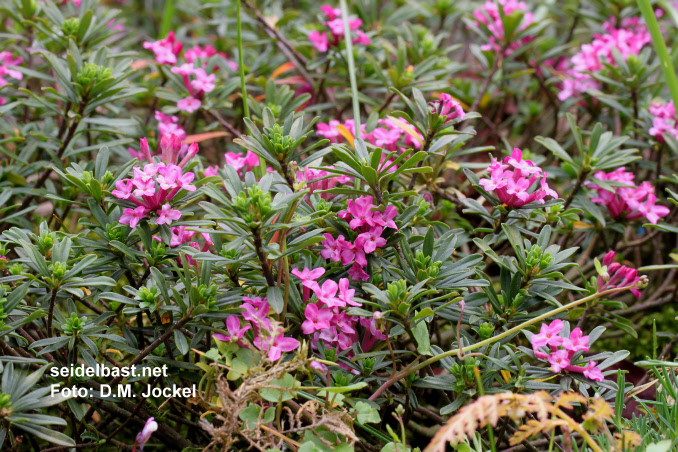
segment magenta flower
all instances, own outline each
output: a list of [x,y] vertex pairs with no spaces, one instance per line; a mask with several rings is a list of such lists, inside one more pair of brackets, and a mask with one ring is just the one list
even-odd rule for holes
[[145,218],[146,207],[140,206],[134,209],[128,208],[124,209],[123,213],[118,221],[122,224],[129,224],[130,228],[135,228],[141,220]]
[[429,106],[431,114],[436,114],[443,119],[443,122],[449,122],[455,119],[463,120],[465,117],[465,113],[460,103],[447,93],[443,93],[439,97],[439,99],[429,102]]
[[330,120],[329,123],[317,123],[317,134],[322,137],[328,139],[334,143],[338,143],[341,135],[336,127],[342,124],[337,120]]
[[602,372],[596,365],[596,361],[589,361],[584,369],[582,373],[585,377],[590,379],[594,381],[603,381],[604,377],[603,378]]
[[136,446],[139,445],[139,449],[142,450],[147,442],[149,441],[152,434],[158,429],[158,425],[153,416],[147,419],[147,420],[141,432],[137,435],[134,447],[136,450]]
[[580,328],[575,328],[571,333],[569,338],[563,338],[562,342],[562,346],[567,350],[572,352],[583,351],[589,351],[589,346],[588,342],[589,338],[588,336],[584,336]]
[[[583,367],[570,364],[576,352],[589,350],[589,336],[583,336],[582,331],[578,328],[572,330],[569,337],[553,336],[561,332],[563,325],[563,321],[557,320],[548,325],[542,323],[540,334],[531,336],[531,340],[536,359],[546,360],[550,363],[552,371],[556,373],[563,371],[579,373],[583,373],[585,377],[595,381],[602,381],[602,374],[593,361],[589,361],[586,367]],[[549,346],[549,350],[546,354],[538,349],[547,345]]]
[[551,346],[558,346],[562,344],[563,338],[558,335],[563,327],[563,320],[557,319],[552,321],[550,325],[542,324],[541,326],[540,333],[533,335],[530,339],[534,350],[548,345]]
[[660,218],[665,217],[670,212],[666,206],[656,205],[657,198],[654,193],[654,187],[648,182],[643,182],[637,187],[634,183],[634,175],[622,167],[608,174],[602,171],[594,173],[594,178],[604,181],[612,181],[625,185],[614,187],[614,191],[610,191],[601,187],[589,184],[588,188],[597,190],[597,196],[591,198],[593,202],[605,206],[612,217],[616,219],[624,219],[631,220],[644,217],[651,223],[656,224]]
[[354,295],[355,293],[355,289],[349,289],[349,280],[346,278],[341,278],[339,281],[339,294],[338,298],[341,302],[345,303],[344,306],[348,305],[357,307],[362,305],[362,304],[353,300]]
[[304,334],[312,334],[316,331],[321,330],[326,328],[330,328],[330,321],[333,316],[332,310],[326,308],[320,309],[317,304],[313,304],[311,303],[306,306],[304,315],[306,320],[302,323],[301,327]]
[[323,375],[327,374],[328,370],[327,366],[324,364],[314,360],[315,361],[311,361],[310,365],[311,369],[315,370]]
[[128,199],[132,194],[133,180],[120,180],[116,182],[116,189],[111,192],[113,195],[120,199]]
[[595,73],[605,69],[606,65],[617,67],[617,61],[613,55],[613,51],[617,51],[623,60],[627,60],[632,55],[638,55],[644,46],[651,42],[651,37],[647,28],[637,16],[621,20],[621,28],[615,28],[614,23],[616,19],[612,18],[603,24],[604,34],[594,34],[592,42],[581,46],[580,51],[570,59],[570,68],[565,71],[567,77],[564,81],[562,89],[558,96],[563,101],[573,97],[577,97],[589,90],[601,88],[601,82],[595,79],[591,73]]
[[367,281],[370,277],[356,261],[348,271],[350,277],[355,281]]
[[325,233],[324,235],[326,240],[320,243],[324,246],[324,249],[320,251],[320,255],[325,259],[330,259],[334,262],[338,262],[341,258],[341,250],[340,246],[337,242],[344,239],[342,234],[335,240],[331,234]]
[[301,272],[299,269],[293,269],[290,273],[302,280],[302,285],[310,289],[315,289],[319,284],[315,281],[324,275],[326,269],[318,268],[311,270],[306,266]]
[[247,325],[241,328],[240,325],[240,321],[238,317],[234,315],[232,315],[227,318],[226,322],[227,330],[230,336],[225,335],[220,333],[216,333],[212,336],[216,339],[226,342],[235,341],[239,341],[244,335],[251,327],[251,325]]
[[254,345],[263,350],[268,352],[268,358],[272,361],[276,361],[280,359],[282,355],[282,352],[290,352],[298,348],[300,344],[298,340],[289,337],[285,337],[284,334],[280,334],[273,338],[270,344],[262,339],[258,335],[254,340]]
[[323,52],[327,52],[329,44],[327,34],[326,32],[319,32],[314,30],[309,33],[308,38],[311,43],[318,51]]
[[[514,148],[512,155],[504,159],[504,164],[494,159],[492,163],[487,169],[490,174],[490,179],[482,179],[478,182],[486,191],[493,192],[505,207],[517,208],[533,202],[544,204],[544,198],[548,196],[557,198],[557,193],[550,189],[546,180],[547,174],[531,161],[522,159],[522,150]],[[539,186],[530,193],[529,189],[539,180]]]
[[161,208],[158,214],[158,217],[156,221],[157,224],[171,224],[175,220],[179,220],[181,216],[181,212],[178,210],[172,210],[170,204],[164,204]]
[[382,238],[381,235],[383,229],[380,227],[376,227],[370,229],[370,230],[359,235],[355,241],[355,245],[357,248],[361,248],[367,253],[374,252],[378,248],[383,247],[387,243],[386,239]]
[[338,286],[336,282],[328,279],[320,286],[316,283],[315,287],[311,289],[315,292],[315,293],[319,300],[329,307],[341,306],[341,302],[335,297],[338,289]]
[[180,53],[183,47],[182,43],[177,40],[173,31],[171,31],[166,38],[153,42],[144,42],[143,47],[154,52],[157,64],[165,64],[174,65],[177,61],[177,57]]
[[567,350],[560,349],[550,354],[547,361],[551,364],[551,368],[554,373],[557,373],[566,368],[570,365],[570,359]]
[[204,69],[198,67],[193,74],[196,78],[190,82],[192,88],[196,90],[196,91],[209,92],[213,91],[215,88],[215,83],[216,75],[214,74],[207,75]]
[[177,104],[177,108],[182,111],[189,113],[191,113],[199,109],[202,103],[199,99],[190,96],[185,98],[178,101]]
[[490,34],[489,43],[481,46],[480,50],[487,51],[499,52],[503,49],[504,56],[508,56],[517,50],[523,45],[533,40],[534,36],[529,35],[512,42],[507,42],[503,26],[502,15],[508,16],[518,12],[523,12],[522,20],[518,28],[518,32],[524,30],[533,23],[533,15],[529,10],[528,6],[524,2],[515,0],[499,0],[493,1],[487,0],[482,7],[473,11],[473,16],[477,25],[483,24],[487,29]]
[[[615,255],[615,251],[609,251],[605,256],[603,260],[603,274],[600,274],[597,279],[597,291],[601,292],[606,290],[634,285],[638,286],[642,279],[637,274],[637,270],[620,264],[613,261]],[[641,293],[636,287],[629,289],[636,297],[640,297]]]

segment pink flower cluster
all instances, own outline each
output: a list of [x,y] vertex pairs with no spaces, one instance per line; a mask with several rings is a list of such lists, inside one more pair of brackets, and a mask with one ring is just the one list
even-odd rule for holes
[[[330,47],[339,45],[340,40],[344,38],[344,22],[341,16],[341,10],[337,8],[333,8],[329,5],[325,5],[320,8],[327,19],[324,23],[328,30],[319,32],[321,31],[314,30],[309,33],[309,40],[316,49],[321,52],[327,52]],[[351,42],[367,45],[370,45],[370,39],[360,28],[362,25],[362,20],[358,18],[350,20],[349,25],[350,30],[356,32],[356,36]]]
[[484,24],[490,32],[489,43],[481,46],[481,50],[486,51],[501,52],[503,48],[504,56],[508,56],[514,52],[523,45],[528,43],[535,38],[532,36],[526,36],[518,40],[511,42],[506,42],[506,38],[500,11],[500,7],[506,17],[517,11],[524,12],[523,18],[518,31],[522,31],[533,23],[533,13],[529,12],[528,6],[524,2],[516,0],[499,0],[495,1],[487,0],[482,8],[474,10],[473,15],[478,24]]
[[440,117],[445,117],[444,122],[449,122],[458,118],[462,121],[465,117],[465,113],[460,103],[447,93],[441,93],[438,100],[429,102],[430,111],[432,114],[436,114]]
[[386,339],[386,337],[377,327],[375,318],[352,316],[341,310],[349,306],[363,306],[358,302],[353,300],[355,289],[350,289],[348,278],[341,278],[338,283],[330,279],[325,280],[321,286],[316,280],[323,276],[326,271],[322,268],[311,269],[306,268],[302,270],[294,269],[290,272],[302,281],[305,303],[310,297],[310,291],[314,291],[317,301],[306,305],[304,315],[305,319],[301,326],[302,332],[307,335],[313,335],[312,344],[317,349],[317,341],[322,340],[326,348],[337,348],[343,351],[351,348],[353,343],[360,341],[356,327],[358,321],[366,330],[362,344],[363,350],[369,350],[377,341]]
[[[413,128],[417,136],[413,137],[392,121],[388,119],[380,119],[376,128],[369,133],[366,132],[366,125],[361,123],[361,138],[366,141],[389,152],[396,152],[400,153],[409,148],[419,149],[424,138]],[[343,125],[337,120],[331,120],[327,123],[321,123],[317,124],[317,134],[329,140],[334,143],[340,143],[342,140],[342,136],[337,126]],[[386,167],[390,173],[395,171],[397,166],[391,165],[392,161],[383,155],[381,163],[382,167]],[[353,119],[349,119],[344,122],[343,127],[352,135],[354,135],[355,128]],[[406,119],[400,118],[403,123],[407,123]]]
[[[579,351],[589,351],[589,336],[583,336],[581,329],[576,328],[571,332],[569,337],[564,337],[560,335],[563,325],[563,321],[558,319],[553,321],[550,325],[543,323],[540,329],[540,333],[532,335],[530,339],[535,356],[541,360],[547,360],[551,365],[552,372],[557,373],[563,371],[582,373],[587,378],[594,381],[603,381],[603,376],[601,370],[597,367],[595,361],[589,361],[586,367],[572,365],[571,361],[574,355]],[[545,347],[549,349],[545,354],[541,349]]]
[[[637,270],[613,261],[615,255],[615,251],[609,251],[604,257],[602,262],[604,274],[598,276],[597,283],[597,291],[600,292],[611,289],[622,287],[627,287],[633,285],[637,285],[641,279],[637,274]],[[636,287],[629,290],[637,297],[640,297],[641,293]]]
[[[310,191],[310,195],[319,190],[328,190],[336,186],[337,184],[350,182],[351,178],[344,175],[331,177],[331,173],[324,170],[309,168],[303,168],[295,174],[297,182],[305,182]],[[320,196],[323,199],[328,199],[332,197],[332,194],[328,193],[321,193]],[[325,168],[333,169],[333,166],[330,165]]]
[[[554,190],[550,189],[546,180],[548,174],[531,161],[522,159],[522,151],[515,147],[511,156],[505,158],[503,163],[494,158],[492,163],[487,169],[490,174],[490,179],[480,179],[479,184],[488,192],[493,191],[500,201],[507,207],[517,208],[533,202],[543,204],[546,195],[557,199],[558,195]],[[530,193],[528,190],[539,180],[539,187]]]
[[638,55],[643,47],[651,42],[651,37],[645,25],[637,18],[628,18],[623,20],[620,28],[615,28],[611,19],[603,24],[603,29],[607,32],[603,34],[595,34],[592,43],[582,45],[580,51],[571,58],[571,68],[566,71],[566,78],[563,83],[562,91],[558,95],[559,99],[563,100],[580,95],[590,89],[600,89],[600,83],[589,73],[599,71],[604,68],[604,63],[617,67],[612,51],[616,49],[624,60],[628,59],[630,55]]
[[244,310],[242,314],[243,319],[249,323],[242,327],[240,319],[234,315],[228,317],[226,323],[228,335],[217,333],[213,335],[215,339],[226,342],[236,342],[242,347],[248,347],[242,340],[244,335],[248,330],[252,329],[254,336],[253,344],[261,350],[267,351],[268,358],[272,361],[276,361],[281,358],[283,352],[290,352],[298,348],[300,344],[298,340],[285,336],[283,332],[279,331],[274,334],[266,335],[262,335],[262,331],[270,332],[271,328],[271,323],[268,317],[270,308],[266,298],[254,297],[243,297],[243,303],[241,306]]
[[[143,47],[154,52],[158,64],[175,66],[170,69],[175,74],[181,75],[184,85],[190,96],[177,101],[177,106],[179,110],[191,113],[200,108],[204,94],[215,90],[216,74],[210,74],[206,73],[207,65],[207,59],[215,55],[221,56],[232,70],[236,70],[238,65],[228,60],[226,55],[209,45],[202,47],[196,46],[183,52],[186,63],[177,66],[179,56],[183,47],[182,43],[175,39],[174,32],[170,32],[167,38],[152,42],[144,42]],[[213,71],[219,68],[215,65]],[[198,64],[202,61],[202,65]]]
[[[13,58],[10,52],[2,51],[4,52],[0,52],[0,88],[11,83],[4,77],[8,76],[17,80],[22,80],[23,74],[19,71],[10,68],[9,66],[15,66],[20,65],[23,61],[22,57]],[[0,105],[6,104],[6,100],[0,96]]]
[[[224,154],[226,165],[233,167],[237,173],[244,169],[243,173],[251,171],[255,167],[259,165],[259,157],[249,149],[245,155],[233,152],[228,152]],[[219,166],[215,165],[205,169],[205,176],[214,176],[218,175]],[[272,167],[267,167],[267,172],[273,171]]]
[[650,105],[648,110],[651,115],[653,115],[653,125],[649,132],[650,136],[653,136],[661,143],[665,142],[664,135],[669,134],[678,140],[678,121],[675,108],[672,100],[664,104],[660,103]]
[[170,201],[180,190],[195,191],[196,187],[191,184],[195,176],[192,172],[183,173],[183,167],[188,160],[197,154],[198,148],[196,142],[190,146],[187,154],[179,164],[172,163],[178,160],[181,142],[177,136],[171,135],[162,137],[160,145],[163,158],[162,163],[154,163],[146,139],[141,139],[141,153],[146,155],[149,162],[142,169],[139,165],[133,168],[134,178],[116,181],[116,189],[111,192],[116,198],[130,201],[139,207],[133,208],[126,208],[118,221],[122,224],[128,224],[134,229],[140,221],[154,212],[157,216],[156,224],[170,224],[181,217],[181,212],[172,208]]
[[359,232],[353,243],[345,239],[343,235],[339,235],[336,239],[329,233],[324,234],[326,240],[320,243],[325,247],[320,253],[323,258],[342,263],[342,265],[353,264],[348,273],[354,281],[360,280],[365,282],[370,276],[363,270],[367,265],[366,255],[385,245],[387,241],[381,236],[385,228],[398,229],[393,219],[398,215],[395,206],[388,206],[383,213],[374,209],[372,196],[362,196],[354,200],[347,200],[347,210],[339,211],[338,216],[348,222],[351,229]]
[[606,173],[602,171],[594,173],[594,178],[604,181],[613,181],[626,185],[621,187],[615,187],[613,192],[598,186],[589,184],[589,188],[597,190],[597,196],[592,198],[592,202],[606,206],[612,218],[619,219],[623,218],[630,220],[644,217],[653,224],[657,223],[659,219],[668,215],[669,211],[667,207],[656,204],[657,198],[654,192],[654,188],[650,182],[642,182],[639,186],[635,186],[633,173],[626,171],[624,166],[612,172]]
[[183,46],[181,42],[177,40],[173,31],[170,31],[167,37],[154,42],[149,42],[147,41],[143,43],[143,47],[148,50],[151,50],[155,55],[156,60],[158,64],[163,64],[174,65],[177,61],[177,56],[181,53]]

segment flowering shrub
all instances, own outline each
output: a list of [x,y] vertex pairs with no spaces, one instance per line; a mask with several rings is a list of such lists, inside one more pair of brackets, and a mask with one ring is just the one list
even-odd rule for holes
[[169,0],[165,2],[26,1],[0,0],[0,439],[1,450],[167,450],[354,451],[532,450],[649,451],[676,449],[676,336],[676,181],[678,81],[662,36],[674,47],[677,12],[670,2],[554,2],[512,0],[409,2],[371,0],[333,3],[228,1],[220,4]]

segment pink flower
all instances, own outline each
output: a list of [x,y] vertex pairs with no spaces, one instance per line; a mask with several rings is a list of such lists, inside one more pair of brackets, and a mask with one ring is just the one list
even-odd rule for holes
[[310,365],[311,369],[315,370],[323,375],[327,375],[328,369],[326,365],[317,361],[312,361]]
[[596,361],[589,361],[583,371],[583,375],[588,378],[594,381],[603,381],[604,378],[600,369],[596,365]]
[[195,70],[194,74],[196,78],[191,81],[191,87],[197,91],[210,92],[215,89],[215,83],[216,75],[214,74],[207,75],[204,69],[199,68]]
[[563,340],[558,334],[563,327],[563,320],[557,319],[552,321],[550,325],[542,324],[541,326],[540,333],[533,335],[530,339],[534,350],[547,345],[552,346],[558,346],[562,344]]
[[191,96],[182,99],[177,102],[177,108],[182,111],[189,113],[191,113],[199,109],[202,103],[201,101]]
[[280,359],[282,355],[282,352],[291,352],[299,347],[299,341],[293,338],[285,337],[284,334],[279,334],[269,343],[263,340],[259,336],[254,339],[254,345],[263,350],[268,352],[268,358],[272,361],[276,361]]
[[366,232],[359,234],[355,242],[355,246],[358,248],[362,248],[366,253],[374,252],[378,248],[383,247],[387,243],[386,239],[382,238],[381,235],[383,229],[380,227],[375,227]]
[[153,416],[147,419],[147,420],[141,432],[136,436],[135,445],[139,445],[139,449],[142,450],[147,442],[149,441],[152,434],[158,429],[158,425]]
[[206,168],[204,173],[205,177],[219,176],[218,175],[219,167],[216,165],[212,166],[210,166]]
[[614,192],[589,183],[588,188],[597,190],[597,195],[591,199],[595,203],[605,205],[611,216],[616,219],[624,218],[628,220],[644,217],[653,224],[657,223],[660,218],[669,214],[669,208],[656,204],[657,199],[654,193],[654,188],[649,182],[645,182],[635,187],[633,173],[627,172],[623,166],[614,171],[607,173],[600,171],[593,174],[594,178],[604,181],[611,181],[625,185],[614,187]]
[[317,134],[335,143],[339,142],[340,132],[336,127],[341,124],[338,120],[330,120],[329,123],[317,123]]
[[[610,251],[605,256],[603,260],[603,266],[604,274],[598,276],[597,281],[597,291],[602,292],[611,289],[636,285],[642,280],[637,274],[637,270],[620,264],[612,262],[615,255],[615,251]],[[636,287],[629,290],[637,297],[640,297],[641,293]]]
[[339,262],[341,259],[341,254],[342,248],[338,242],[341,240],[343,241],[343,235],[341,235],[335,240],[331,234],[325,233],[324,235],[326,239],[320,244],[324,246],[324,249],[320,251],[320,255],[325,259],[330,259],[334,262]]
[[133,181],[130,178],[125,180],[120,180],[116,182],[116,189],[111,192],[114,196],[120,199],[128,199],[132,194]]
[[339,294],[338,298],[341,302],[346,303],[343,305],[357,306],[362,306],[362,304],[353,300],[354,295],[356,290],[349,288],[349,280],[346,278],[341,278],[339,281]]
[[310,303],[306,306],[304,315],[306,320],[302,323],[301,327],[304,334],[312,334],[316,331],[321,330],[326,328],[330,328],[330,321],[333,315],[331,310],[326,308],[320,309],[317,304]]
[[239,341],[244,335],[251,327],[251,325],[247,325],[241,328],[240,325],[240,321],[238,317],[234,315],[232,315],[227,318],[226,323],[228,332],[230,336],[225,335],[220,333],[216,333],[212,336],[216,339],[227,342],[232,341]]
[[290,273],[302,280],[302,286],[312,289],[318,287],[316,280],[324,275],[326,269],[318,268],[311,270],[306,266],[301,272],[299,269],[293,269]]
[[613,55],[613,51],[617,51],[623,60],[627,60],[632,55],[638,55],[644,46],[651,42],[651,37],[645,25],[640,22],[639,18],[624,18],[619,29],[613,26],[615,19],[613,18],[603,24],[606,34],[593,34],[593,42],[582,45],[579,52],[570,59],[570,68],[564,72],[569,77],[564,80],[562,89],[558,96],[561,101],[573,97],[577,97],[589,90],[602,88],[600,82],[590,74],[601,71],[608,65],[616,68],[617,62]]
[[[488,192],[493,191],[500,201],[507,207],[517,208],[533,202],[544,204],[545,196],[557,197],[557,193],[549,188],[546,178],[547,174],[531,161],[522,159],[522,150],[514,148],[512,155],[504,159],[504,164],[494,159],[492,163],[487,169],[490,174],[490,179],[480,179],[479,184]],[[539,187],[530,193],[529,189],[539,180]]]
[[177,61],[176,57],[181,51],[183,46],[180,42],[176,40],[174,32],[172,30],[166,38],[153,42],[144,42],[143,47],[154,52],[156,60],[158,64],[165,64],[174,65]]
[[179,220],[181,216],[181,212],[178,210],[172,210],[170,204],[164,204],[161,209],[156,213],[158,213],[158,217],[156,221],[157,224],[171,224],[173,220]]
[[358,263],[354,263],[348,272],[350,277],[355,281],[367,281],[369,278],[369,276]]
[[490,34],[489,43],[481,46],[481,50],[488,51],[498,52],[503,49],[504,56],[508,56],[525,44],[533,40],[535,36],[529,35],[525,36],[512,42],[507,40],[503,26],[502,16],[516,15],[516,13],[522,13],[522,19],[516,31],[522,31],[532,24],[533,20],[533,14],[529,10],[525,2],[514,0],[499,0],[493,1],[489,0],[484,3],[483,7],[473,11],[473,16],[477,26],[483,25]]
[[311,43],[318,51],[322,52],[326,52],[328,49],[328,38],[326,32],[319,32],[314,30],[309,33],[308,38]]
[[394,221],[394,220],[398,213],[395,206],[389,205],[385,210],[383,214],[379,212],[374,212],[373,216],[373,220],[375,224],[382,227],[387,227],[398,231],[398,228]]
[[437,116],[444,117],[445,124],[455,119],[463,120],[465,117],[465,113],[460,103],[448,94],[442,93],[437,101],[429,102],[430,112],[439,115]]
[[144,206],[140,206],[134,209],[128,208],[124,209],[123,214],[118,221],[122,224],[129,224],[131,228],[135,228],[138,224],[140,220],[144,219],[146,216],[146,210]]
[[328,279],[320,286],[316,283],[312,289],[318,298],[322,302],[329,307],[341,306],[341,302],[335,297],[338,289],[338,286],[336,282]]
[[571,333],[569,338],[563,338],[562,343],[563,348],[569,351],[575,352],[580,351],[589,351],[589,346],[588,342],[589,338],[588,336],[583,336],[580,328],[575,328]]
[[557,373],[564,369],[570,365],[570,359],[567,351],[562,349],[554,352],[550,354],[547,361],[551,364],[551,368],[554,373]]

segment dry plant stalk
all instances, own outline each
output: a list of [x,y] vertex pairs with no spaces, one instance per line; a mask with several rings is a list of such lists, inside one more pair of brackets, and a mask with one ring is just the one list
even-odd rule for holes
[[[244,377],[236,389],[232,390],[223,372],[217,372],[216,387],[220,403],[216,407],[213,403],[211,408],[218,426],[203,419],[199,422],[213,439],[204,451],[220,450],[226,452],[234,449],[235,444],[243,439],[247,441],[252,449],[263,451],[273,448],[282,448],[283,442],[295,451],[301,444],[288,437],[293,434],[302,434],[306,430],[311,430],[322,426],[342,437],[352,445],[359,440],[352,429],[353,417],[345,411],[327,410],[320,404],[314,401],[309,401],[302,405],[295,414],[288,406],[282,407],[278,430],[263,423],[264,409],[260,410],[259,417],[255,427],[239,418],[240,413],[250,404],[264,402],[259,394],[262,389],[267,388],[290,392],[290,388],[280,386],[272,383],[288,373],[292,374],[308,366],[308,343],[304,342],[299,348],[294,358],[286,362],[271,362],[267,357],[265,352],[261,352],[258,366],[251,369],[248,376]],[[229,369],[224,365],[214,363],[216,369]],[[276,331],[276,326],[273,321],[271,331]],[[333,446],[322,438],[319,438],[329,446]]]
[[[512,446],[520,443],[541,432],[548,433],[558,427],[579,433],[594,452],[604,452],[588,432],[605,428],[605,421],[612,419],[612,407],[600,397],[590,401],[579,394],[572,392],[561,393],[555,398],[544,390],[531,394],[502,393],[480,397],[474,402],[464,407],[440,429],[423,452],[445,452],[448,444],[456,445],[473,435],[476,430],[490,425],[495,427],[501,417],[508,417],[516,422],[523,419],[527,413],[533,413],[537,419],[532,419],[521,425],[509,442]],[[578,423],[562,410],[573,408],[572,403],[578,403],[589,407],[582,423]],[[615,442],[632,441],[631,437],[621,437]]]

